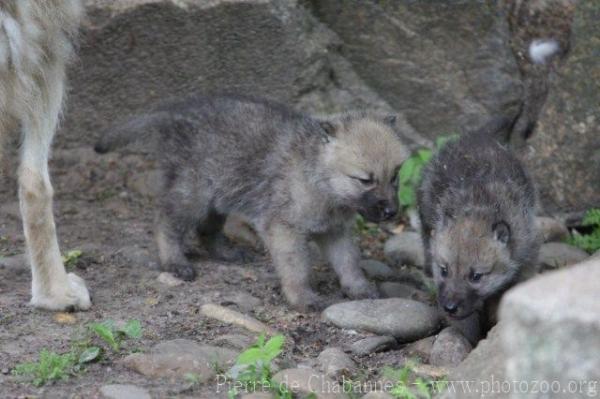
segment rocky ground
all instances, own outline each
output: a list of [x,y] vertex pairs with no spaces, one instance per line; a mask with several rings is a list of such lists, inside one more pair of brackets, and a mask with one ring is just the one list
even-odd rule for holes
[[[77,397],[136,398],[136,391],[125,397],[126,389],[113,384],[133,384],[154,397],[227,397],[222,387],[218,394],[215,373],[227,370],[239,352],[255,341],[259,331],[280,332],[286,336],[285,352],[275,364],[293,379],[307,379],[311,370],[324,378],[339,381],[341,376],[364,382],[380,382],[384,366],[402,367],[408,359],[419,359],[418,374],[439,377],[463,360],[472,345],[453,328],[441,330],[444,323],[431,303],[433,295],[421,272],[422,256],[417,233],[396,230],[397,234],[386,233],[382,230],[364,229],[361,234],[365,273],[378,283],[384,299],[376,303],[368,301],[350,303],[340,295],[335,275],[315,257],[314,284],[326,302],[337,303],[320,313],[302,314],[289,309],[282,298],[275,272],[267,258],[259,254],[256,262],[249,264],[228,264],[199,259],[200,279],[187,284],[160,273],[155,257],[152,234],[152,196],[154,175],[151,161],[139,154],[109,154],[101,157],[85,146],[70,150],[57,150],[51,165],[57,194],[55,205],[62,252],[78,249],[84,252],[71,268],[86,280],[93,296],[93,310],[66,315],[36,310],[26,306],[30,293],[30,273],[22,255],[23,243],[14,182],[9,182],[0,194],[2,206],[0,278],[0,354],[2,397],[28,396],[50,398]],[[141,322],[143,333],[141,340],[126,345],[119,353],[110,353],[70,379],[38,388],[10,374],[18,363],[35,360],[43,348],[66,353],[89,324],[108,319],[121,323],[135,318]],[[542,248],[542,263],[551,269],[573,263],[586,257],[585,253],[556,241]],[[544,220],[546,239],[557,240],[563,239],[567,229],[555,221]],[[190,383],[184,376],[190,372],[202,375],[202,383]]]
[[[386,381],[384,367],[402,368],[409,359],[420,359],[412,368],[414,376],[464,378],[494,370],[505,354],[498,342],[501,330],[497,329],[463,361],[472,348],[473,332],[467,324],[447,328],[432,304],[434,293],[420,270],[423,262],[418,235],[408,227],[360,231],[365,270],[387,300],[349,304],[340,294],[334,274],[315,257],[314,284],[325,302],[335,304],[322,313],[300,314],[285,306],[273,268],[263,255],[250,264],[228,264],[198,259],[199,280],[185,284],[159,272],[152,237],[152,200],[156,184],[153,161],[143,148],[100,156],[90,149],[103,130],[126,116],[143,111],[160,99],[196,92],[235,91],[268,96],[309,112],[326,113],[365,107],[397,112],[399,128],[410,147],[427,146],[438,136],[473,129],[497,114],[518,118],[511,139],[529,167],[539,189],[543,214],[581,211],[598,204],[598,80],[597,44],[599,7],[594,0],[495,1],[439,3],[405,1],[319,0],[85,0],[89,16],[82,28],[78,60],[70,70],[70,97],[51,163],[59,239],[63,252],[82,250],[82,255],[69,267],[86,280],[95,304],[89,312],[55,314],[29,308],[30,272],[22,254],[24,246],[14,180],[16,150],[4,160],[0,189],[0,398],[27,397],[60,398],[228,397],[214,376],[227,370],[235,357],[264,330],[285,334],[285,350],[274,364],[280,380],[287,378],[305,387],[311,376],[338,388],[342,377],[361,382]],[[67,380],[36,388],[11,374],[18,363],[35,360],[43,348],[64,354],[85,335],[90,323],[111,319],[119,324],[137,318],[144,332],[140,340],[127,341],[119,351],[110,351]],[[545,243],[540,254],[543,270],[554,270],[582,261],[588,254],[561,242],[567,233],[565,224],[544,218]],[[561,50],[543,65],[532,64],[527,47],[535,38],[552,38]],[[318,398],[363,396],[319,393]],[[537,128],[525,143],[523,134],[533,124]]]

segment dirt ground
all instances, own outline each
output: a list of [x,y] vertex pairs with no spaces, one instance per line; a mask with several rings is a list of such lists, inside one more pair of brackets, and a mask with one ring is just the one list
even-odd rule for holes
[[[88,147],[55,150],[51,167],[55,191],[55,211],[61,250],[82,249],[83,255],[73,270],[86,281],[94,300],[91,311],[74,313],[74,324],[60,324],[53,313],[34,309],[27,305],[30,295],[30,272],[27,264],[20,260],[0,267],[0,397],[85,398],[100,397],[99,389],[103,384],[130,383],[146,388],[153,397],[211,398],[226,397],[226,393],[215,394],[215,385],[210,383],[191,389],[187,383],[149,379],[124,367],[119,361],[128,353],[112,354],[100,362],[90,364],[83,372],[66,380],[39,388],[20,382],[10,374],[16,364],[36,359],[43,347],[60,353],[68,351],[77,334],[90,323],[111,319],[117,321],[139,319],[143,327],[143,338],[134,345],[144,352],[160,341],[184,337],[208,345],[224,334],[250,334],[242,329],[207,319],[199,313],[200,306],[208,302],[237,307],[226,298],[231,293],[243,291],[260,299],[261,305],[253,309],[249,314],[291,337],[281,364],[291,366],[316,357],[326,346],[345,346],[363,337],[360,333],[343,331],[320,321],[318,313],[303,314],[290,310],[283,300],[273,268],[265,257],[249,265],[198,261],[199,278],[194,282],[171,288],[157,281],[158,271],[152,234],[152,182],[144,172],[153,169],[151,157],[143,154],[119,154],[97,155]],[[24,252],[24,240],[18,212],[15,181],[6,177],[0,191],[0,254],[5,260]],[[399,349],[360,358],[356,357],[363,379],[368,377],[385,365],[400,365],[406,359]],[[314,284],[327,302],[342,301],[336,279],[326,267],[316,267]],[[380,240],[372,240],[368,253],[380,253]],[[14,161],[9,170],[14,173]]]

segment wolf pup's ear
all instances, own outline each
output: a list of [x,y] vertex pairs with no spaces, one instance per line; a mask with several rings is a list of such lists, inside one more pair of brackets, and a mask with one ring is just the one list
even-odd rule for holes
[[319,121],[319,124],[322,130],[321,133],[321,139],[324,144],[325,144],[329,143],[331,138],[336,136],[337,132],[337,127],[332,122],[328,121]]
[[336,126],[331,122],[329,121],[321,121],[319,122],[321,127],[328,136],[330,136],[335,137],[337,130]]
[[504,245],[507,245],[510,239],[510,229],[507,223],[503,221],[502,221],[495,223],[492,228],[494,234],[494,238],[498,241]]
[[389,125],[391,127],[396,127],[397,115],[392,114],[384,116],[384,120],[385,124]]

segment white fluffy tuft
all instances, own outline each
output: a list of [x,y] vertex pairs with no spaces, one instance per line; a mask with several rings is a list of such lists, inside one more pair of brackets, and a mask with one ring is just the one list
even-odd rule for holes
[[550,57],[559,51],[559,44],[556,40],[552,39],[537,39],[532,41],[529,47],[529,56],[532,61],[537,64],[545,64],[549,57]]

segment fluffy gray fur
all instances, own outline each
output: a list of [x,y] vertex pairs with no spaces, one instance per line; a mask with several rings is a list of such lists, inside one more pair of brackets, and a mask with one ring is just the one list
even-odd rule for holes
[[498,132],[509,127],[510,121],[502,119],[494,121],[479,131],[465,135],[456,141],[448,143],[432,160],[424,170],[422,183],[418,193],[418,200],[427,269],[433,276],[438,289],[438,304],[452,317],[460,319],[483,307],[486,300],[499,294],[515,283],[526,268],[535,266],[539,245],[534,219],[536,204],[534,186],[524,167],[510,150],[493,137],[499,137]]
[[212,233],[220,229],[225,215],[232,213],[241,215],[250,222],[267,247],[280,277],[284,294],[291,305],[303,309],[317,305],[319,299],[309,285],[310,258],[307,245],[309,240],[317,241],[338,275],[343,289],[351,298],[377,297],[376,288],[366,280],[359,267],[359,251],[353,241],[352,232],[354,214],[358,211],[371,221],[380,221],[391,217],[397,212],[396,177],[398,168],[408,155],[393,128],[395,118],[366,112],[344,114],[323,120],[296,112],[282,105],[259,99],[227,96],[211,97],[194,96],[156,108],[155,112],[134,119],[106,134],[95,148],[102,153],[147,133],[152,126],[157,126],[159,134],[157,154],[163,174],[162,194],[158,199],[156,238],[163,267],[188,281],[196,276],[195,268],[183,255],[182,240],[186,233],[194,229],[204,233]]

